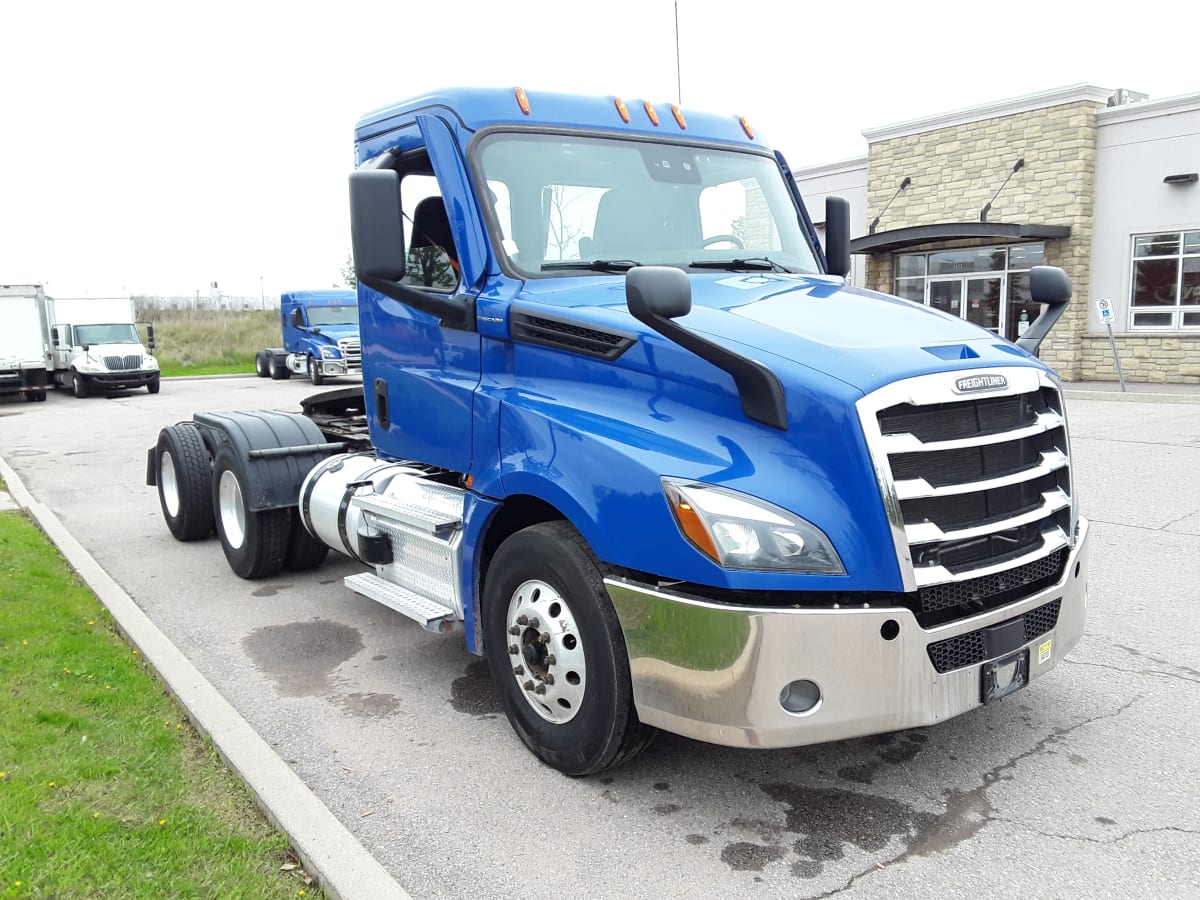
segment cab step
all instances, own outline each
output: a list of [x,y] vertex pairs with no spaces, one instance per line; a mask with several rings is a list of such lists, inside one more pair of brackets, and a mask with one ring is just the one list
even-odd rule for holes
[[434,632],[442,632],[451,629],[457,617],[453,609],[370,573],[363,573],[344,577],[344,585],[355,593],[377,602],[418,622],[425,629]]

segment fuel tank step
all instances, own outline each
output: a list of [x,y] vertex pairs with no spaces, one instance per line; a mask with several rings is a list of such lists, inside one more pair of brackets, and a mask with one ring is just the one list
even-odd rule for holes
[[345,586],[354,592],[390,608],[414,620],[427,630],[440,633],[452,626],[456,618],[455,611],[445,606],[370,573],[362,573],[343,578]]
[[[402,522],[420,530],[433,533],[461,527],[461,515],[454,511],[439,509],[432,505],[426,505],[402,501],[392,496],[377,494],[358,494],[352,498],[351,503],[366,511],[374,513],[390,520]],[[462,505],[461,494],[457,501],[460,510]]]

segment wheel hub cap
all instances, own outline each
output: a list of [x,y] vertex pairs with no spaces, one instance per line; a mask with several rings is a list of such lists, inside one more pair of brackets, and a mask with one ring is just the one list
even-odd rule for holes
[[509,646],[509,662],[522,694],[535,712],[544,719],[556,724],[566,724],[577,714],[585,694],[587,675],[583,645],[573,612],[558,590],[542,580],[530,580],[519,586],[510,600],[507,619]]

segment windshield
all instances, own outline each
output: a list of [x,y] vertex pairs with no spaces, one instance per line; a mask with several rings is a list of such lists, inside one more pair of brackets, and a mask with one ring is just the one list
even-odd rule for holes
[[772,158],[752,153],[627,139],[500,132],[482,138],[478,159],[492,199],[501,248],[514,268],[528,275],[573,275],[581,271],[620,272],[632,266],[656,264],[700,269],[719,268],[817,273],[818,265],[800,227],[797,211],[778,165]]
[[308,321],[310,326],[344,325],[358,325],[358,306],[350,305],[348,306],[311,306],[307,308]]
[[75,327],[75,341],[80,346],[99,344],[140,344],[141,342],[133,324],[100,324],[80,325]]

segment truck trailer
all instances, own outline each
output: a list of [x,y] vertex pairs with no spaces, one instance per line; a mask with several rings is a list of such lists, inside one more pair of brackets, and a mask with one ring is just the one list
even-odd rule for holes
[[280,315],[284,347],[261,350],[256,353],[255,367],[257,376],[277,380],[289,378],[293,373],[307,375],[315,387],[324,384],[326,379],[346,375],[362,375],[358,320],[357,297],[353,290],[333,290],[287,291],[281,294]]
[[207,412],[161,430],[146,462],[168,529],[181,541],[218,535],[227,563],[245,579],[318,566],[331,548],[363,564],[344,585],[440,633],[462,633],[468,650],[487,658],[495,691],[516,734],[540,760],[572,776],[597,772],[635,756],[660,729],[728,747],[789,747],[931,725],[1009,696],[1049,673],[1080,639],[1085,619],[1088,531],[1074,488],[1066,408],[1059,379],[1035,354],[1072,292],[1062,269],[1034,267],[1029,284],[1042,313],[1016,344],[936,308],[850,286],[848,204],[828,199],[823,247],[785,161],[745,119],[648,102],[495,89],[450,89],[374,111],[357,122],[350,204],[365,387],[310,396],[299,413],[266,410]]
[[49,357],[49,346],[43,311],[46,296],[41,285],[0,285],[0,395],[18,393],[28,401],[44,401],[47,396],[47,364]]
[[56,298],[46,297],[43,309],[51,346],[49,369],[51,379],[56,385],[71,388],[76,397],[82,398],[99,391],[119,390],[144,386],[152,395],[160,391],[160,368],[153,354],[155,346],[153,326],[148,326],[147,345],[143,344],[137,329],[134,301],[126,297],[100,298]]

